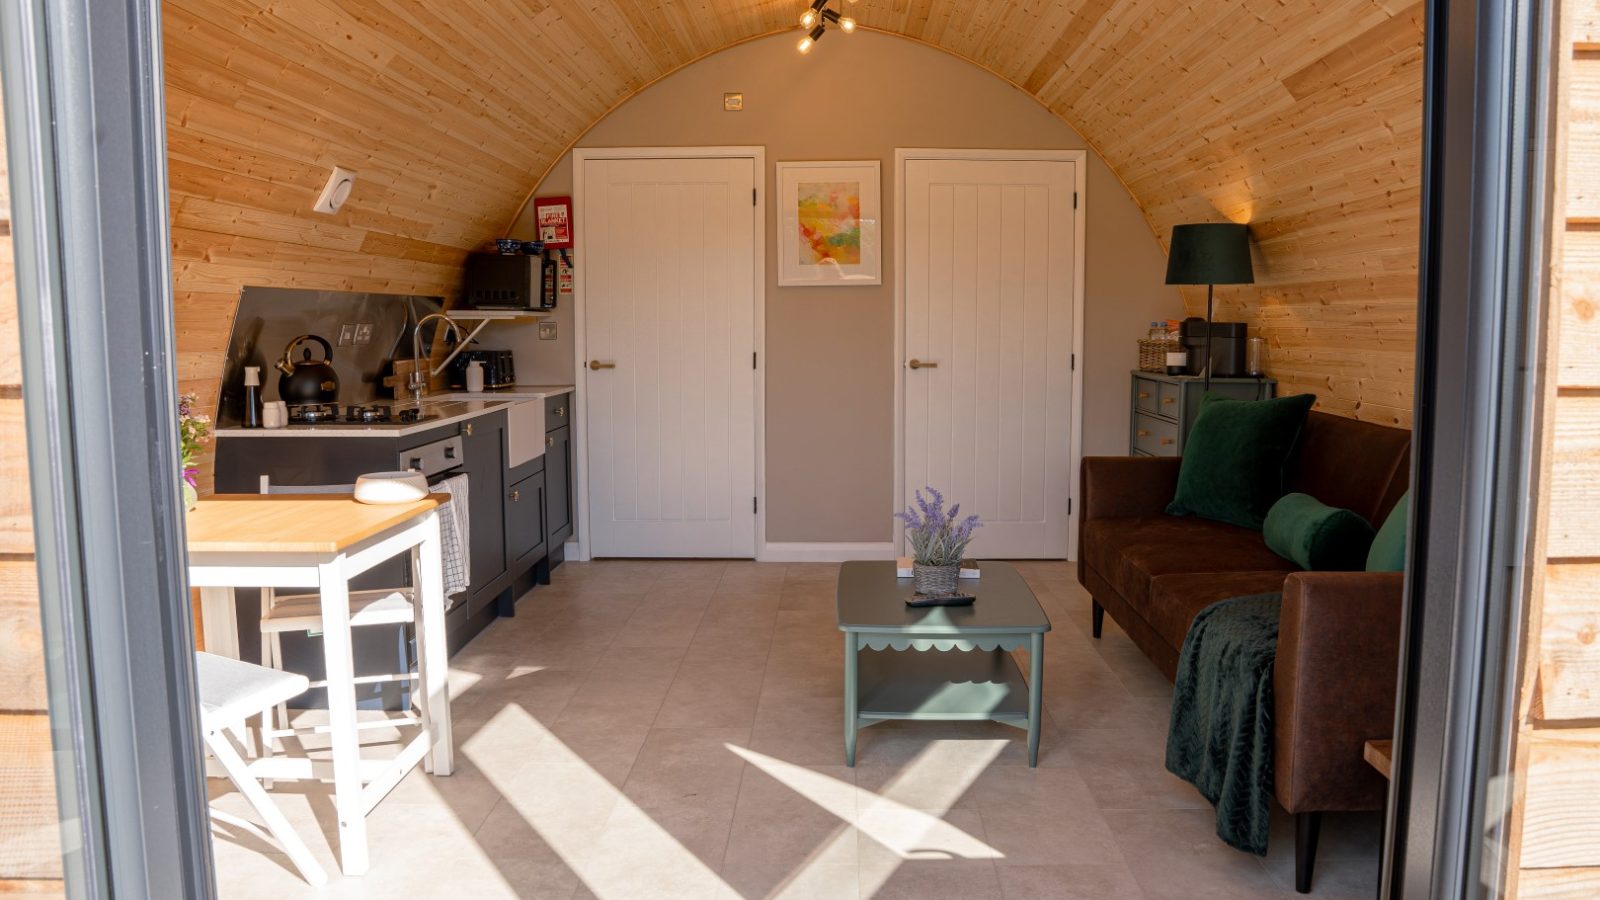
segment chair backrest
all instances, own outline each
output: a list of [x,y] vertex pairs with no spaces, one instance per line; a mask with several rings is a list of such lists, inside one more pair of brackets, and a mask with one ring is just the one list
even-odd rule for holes
[[1297,453],[1298,457],[1290,478],[1290,490],[1308,494],[1327,505],[1351,510],[1363,516],[1375,527],[1379,527],[1409,485],[1410,453],[1412,435],[1410,431],[1313,411],[1308,416]]
[[259,484],[259,494],[328,494],[353,493],[354,484],[314,485],[289,485],[272,483],[269,475],[260,475]]

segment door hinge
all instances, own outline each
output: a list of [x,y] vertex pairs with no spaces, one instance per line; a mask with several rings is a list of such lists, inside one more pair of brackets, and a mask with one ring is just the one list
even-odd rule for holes
[[753,370],[757,368],[757,352],[752,352],[752,368]]
[[1075,354],[1071,354],[1071,370],[1075,372],[1076,364],[1076,359]]
[[752,497],[752,510],[753,514],[759,512],[758,501],[758,497]]
[[1073,500],[1069,496],[1068,507],[1067,513],[1068,511],[1069,517],[1073,512]]
[[1079,200],[1078,192],[1074,191],[1073,198],[1073,209],[1077,210],[1078,206]]
[[758,205],[758,189],[753,187],[752,190],[752,206]]

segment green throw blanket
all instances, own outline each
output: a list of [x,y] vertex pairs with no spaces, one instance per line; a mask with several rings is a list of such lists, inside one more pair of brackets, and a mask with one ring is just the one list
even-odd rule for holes
[[1215,808],[1217,835],[1230,846],[1259,855],[1266,855],[1273,784],[1273,669],[1277,643],[1281,593],[1231,598],[1211,605],[1197,616],[1186,636],[1180,656],[1171,711],[1166,760],[1168,770],[1193,784]]

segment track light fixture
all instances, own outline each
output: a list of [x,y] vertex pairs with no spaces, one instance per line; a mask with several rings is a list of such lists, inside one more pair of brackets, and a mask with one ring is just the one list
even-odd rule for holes
[[[831,0],[814,0],[799,18],[799,24],[808,33],[798,42],[797,49],[802,54],[809,53],[815,43],[825,34],[828,24],[834,24],[847,34],[856,31],[856,20],[826,7]],[[857,0],[846,0],[853,3]]]

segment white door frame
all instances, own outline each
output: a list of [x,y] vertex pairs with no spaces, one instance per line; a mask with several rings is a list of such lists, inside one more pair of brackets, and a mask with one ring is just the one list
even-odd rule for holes
[[[895,244],[894,255],[895,281],[894,368],[895,413],[894,424],[894,512],[901,512],[907,504],[905,485],[905,343],[906,309],[904,260],[907,229],[905,182],[906,162],[913,160],[1033,161],[1074,161],[1076,201],[1073,213],[1074,228],[1072,317],[1073,321],[1072,412],[1070,424],[1070,475],[1067,559],[1075,558],[1082,501],[1077,495],[1082,456],[1083,388],[1082,371],[1075,366],[1084,356],[1084,321],[1087,193],[1086,188],[1087,150],[1020,149],[1016,150],[896,148],[894,171]],[[892,541],[898,555],[904,546],[904,525],[896,518]]]
[[[575,259],[572,301],[574,308],[574,409],[585,411],[576,417],[574,433],[574,508],[578,513],[575,547],[568,543],[567,558],[577,561],[589,560],[592,547],[589,520],[589,485],[587,475],[587,354],[584,312],[586,223],[584,187],[586,163],[591,160],[637,159],[710,159],[727,158],[752,160],[756,201],[753,206],[755,255],[753,262],[753,345],[759,354],[765,352],[766,183],[764,146],[715,146],[711,147],[655,147],[577,148],[573,150],[573,199],[575,223]],[[765,489],[764,365],[756,365],[754,377],[755,489],[757,498],[755,556],[760,559],[765,542],[765,521],[767,509]]]

